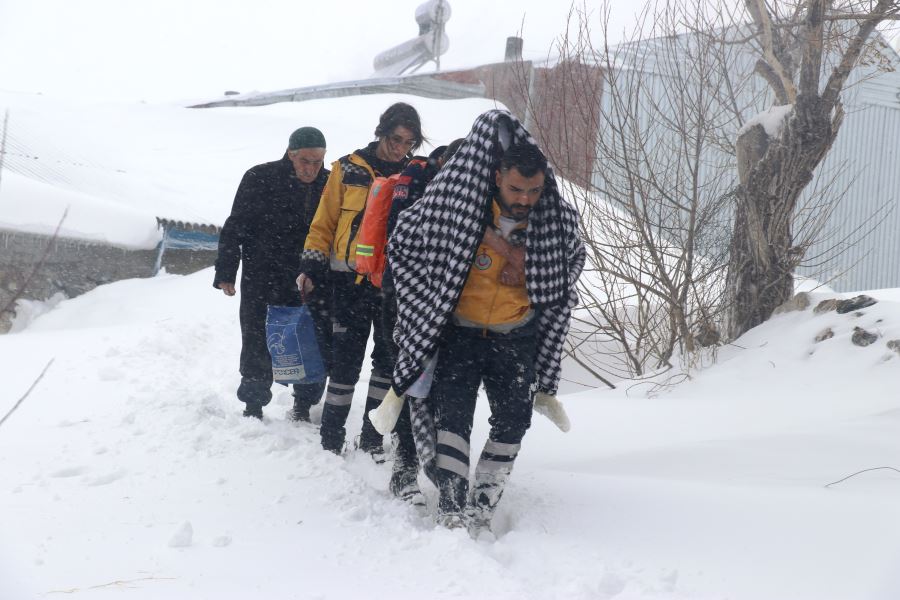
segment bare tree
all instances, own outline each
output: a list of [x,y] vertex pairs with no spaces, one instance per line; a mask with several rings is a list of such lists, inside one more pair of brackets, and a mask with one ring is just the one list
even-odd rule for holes
[[[858,1],[799,0],[792,2],[767,2],[763,0],[744,0],[744,8],[754,27],[750,39],[757,45],[759,56],[755,71],[766,81],[778,104],[787,107],[782,123],[773,136],[761,124],[745,132],[738,142],[740,152],[748,158],[733,196],[736,202],[728,272],[728,337],[733,339],[767,319],[776,307],[791,297],[793,290],[793,272],[803,258],[808,245],[796,242],[792,225],[799,196],[813,179],[813,172],[826,156],[837,136],[844,117],[841,96],[852,70],[866,53],[877,54],[878,50],[869,40],[879,24],[897,18],[900,7],[898,0]],[[743,14],[735,13],[733,19],[745,18]]]
[[[756,95],[742,88],[748,81],[733,81],[729,68],[739,50],[715,37],[689,34],[685,22],[702,31],[710,27],[698,2],[672,0],[648,4],[625,41],[610,45],[610,4],[604,4],[598,17],[580,9],[570,14],[570,27],[555,48],[555,72],[563,74],[553,87],[553,105],[545,99],[530,106],[529,119],[552,163],[565,172],[577,161],[570,154],[573,138],[590,137],[592,172],[582,180],[566,182],[565,193],[579,206],[589,259],[580,288],[583,305],[573,320],[570,355],[593,374],[608,373],[618,377],[642,376],[672,365],[673,355],[689,357],[701,347],[715,343],[718,335],[715,324],[720,319],[730,220],[731,191],[737,183],[732,133],[738,129],[746,100]],[[588,65],[603,70],[602,87],[592,77]],[[602,42],[593,42],[599,32]]]
[[[536,99],[531,91],[540,78],[523,66],[521,92],[528,100],[527,121],[555,166],[572,177],[564,186],[581,210],[589,260],[581,289],[583,307],[574,317],[570,355],[594,375],[638,376],[669,366],[674,355],[690,358],[700,347],[733,338],[764,319],[792,293],[794,270],[813,243],[830,242],[834,246],[803,264],[828,262],[862,235],[862,230],[838,240],[827,240],[826,223],[847,187],[832,184],[847,164],[811,177],[833,142],[841,121],[840,91],[846,88],[851,69],[861,58],[876,68],[889,68],[877,47],[866,43],[878,22],[896,17],[897,0],[828,6],[813,13],[809,0],[783,4],[762,1],[650,0],[626,39],[610,44],[610,3],[593,15],[583,8],[570,13],[569,27],[552,52],[553,90]],[[592,171],[582,176],[577,167],[592,163]],[[600,85],[590,69],[603,70]],[[588,147],[589,158],[571,151]]]

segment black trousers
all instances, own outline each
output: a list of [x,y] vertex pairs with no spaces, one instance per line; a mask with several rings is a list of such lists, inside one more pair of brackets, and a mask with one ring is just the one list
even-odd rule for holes
[[366,280],[356,283],[356,273],[332,272],[333,295],[332,340],[332,358],[327,391],[324,402],[320,431],[323,448],[337,452],[341,450],[346,437],[346,422],[351,406],[354,390],[359,378],[370,332],[374,329],[374,348],[371,354],[372,370],[363,419],[360,448],[369,451],[376,451],[382,447],[383,438],[373,427],[367,413],[378,406],[389,389],[393,367],[389,352],[386,348],[382,330],[381,299],[380,291]]
[[441,345],[439,357],[431,392],[437,436],[436,476],[439,490],[439,511],[445,513],[460,513],[466,505],[470,465],[470,439],[479,385],[484,384],[491,411],[489,438],[479,458],[476,480],[480,472],[509,474],[522,440],[531,423],[536,342],[534,325],[526,325],[508,334],[496,334],[479,329],[449,326]]
[[[271,387],[273,382],[271,359],[266,342],[266,330],[265,323],[268,305],[299,306],[301,302],[299,292],[295,295],[284,291],[259,290],[242,282],[239,315],[242,337],[242,345],[240,359],[240,370],[242,380],[237,392],[238,399],[245,403],[267,405],[272,399]],[[327,287],[319,294],[314,292],[306,301],[313,317],[319,349],[328,371],[331,354],[331,339],[330,294]],[[324,393],[325,381],[307,385],[294,385],[294,396],[299,404],[310,406],[317,403]]]
[[[404,406],[401,411],[394,429],[394,434],[396,442],[395,457],[397,466],[414,471],[419,469],[408,401],[404,400]],[[391,288],[384,288],[382,295],[382,330],[385,348],[389,352],[390,364],[394,366],[398,353],[398,348],[393,338],[393,333],[397,319],[397,309],[396,296]]]

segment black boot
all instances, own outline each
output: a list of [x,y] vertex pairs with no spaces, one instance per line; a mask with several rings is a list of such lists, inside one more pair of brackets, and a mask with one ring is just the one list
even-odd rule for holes
[[311,406],[318,403],[325,389],[325,380],[310,384],[295,384],[293,387],[293,407],[288,414],[288,418],[293,421],[310,422],[310,410]]
[[400,461],[395,461],[389,485],[389,489],[394,496],[406,502],[420,510],[424,510],[426,506],[425,498],[420,489],[417,480],[417,471],[415,466],[410,466]]
[[295,397],[292,409],[289,411],[288,416],[291,421],[298,422],[310,422],[310,407],[304,399],[299,399]]
[[465,523],[463,511],[466,505],[466,500],[468,493],[468,480],[452,472],[442,469],[438,469],[436,474],[438,482],[438,489],[439,493],[437,523],[449,529],[464,527]]
[[245,403],[245,409],[242,416],[256,418],[261,420],[263,417],[262,407],[268,404],[271,399],[271,380],[266,380],[243,377],[237,391],[237,396],[239,400]]
[[374,439],[366,440],[362,435],[357,437],[355,443],[356,449],[361,450],[370,455],[373,461],[377,464],[381,464],[385,463],[387,459],[382,439],[379,433],[378,439]]
[[262,420],[263,416],[262,404],[253,402],[245,402],[245,408],[243,412],[243,417],[250,417]]
[[350,409],[350,405],[342,406],[333,405],[326,402],[323,407],[320,428],[320,434],[322,447],[326,450],[338,455],[342,454],[344,447],[346,436],[346,428],[344,427]]
[[381,401],[369,396],[366,401],[360,437],[357,440],[357,448],[370,454],[376,463],[381,464],[385,462],[386,458],[383,443],[383,436],[374,428],[369,417],[369,412],[380,405]]

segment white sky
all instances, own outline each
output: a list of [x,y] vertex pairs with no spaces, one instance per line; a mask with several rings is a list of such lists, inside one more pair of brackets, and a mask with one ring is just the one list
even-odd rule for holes
[[[157,0],[138,2],[131,0],[0,0],[0,90],[67,94],[83,98],[159,101],[197,100],[220,96],[227,89],[243,92],[282,89],[366,77],[372,73],[372,60],[377,54],[416,35],[415,8],[424,0]],[[441,64],[444,69],[502,60],[506,38],[524,28],[525,58],[543,58],[565,28],[570,5],[569,0],[449,0],[453,14],[446,28],[451,45]],[[611,37],[628,26],[636,7],[644,3],[633,0],[612,0]],[[601,0],[579,0],[598,23]]]
[[[242,91],[282,89],[370,76],[373,56],[418,34],[414,10],[424,0],[315,0],[155,0],[148,2],[121,0],[0,0],[0,89],[114,99],[160,101],[215,97],[227,89]],[[442,59],[443,69],[503,60],[506,36],[515,35],[524,24],[525,56],[532,59],[546,56],[554,40],[565,28],[570,3],[565,0],[450,0],[452,15],[446,28],[451,47]],[[625,16],[632,12],[630,0],[615,1]]]

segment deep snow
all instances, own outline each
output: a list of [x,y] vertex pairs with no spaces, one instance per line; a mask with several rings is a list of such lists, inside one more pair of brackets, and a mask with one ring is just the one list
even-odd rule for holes
[[[900,473],[884,470],[865,473],[826,489],[825,485],[864,468],[899,465],[900,357],[885,347],[885,340],[900,337],[900,304],[885,300],[855,316],[806,312],[780,315],[720,352],[719,362],[673,390],[647,399],[644,384],[565,395],[574,430],[565,435],[537,415],[496,518],[497,542],[474,542],[463,532],[438,529],[388,494],[389,465],[374,465],[365,454],[339,458],[320,450],[315,426],[287,422],[290,395],[278,391],[263,423],[242,418],[234,392],[238,382],[237,300],[213,291],[209,272],[116,282],[56,306],[19,333],[0,337],[0,373],[5,384],[0,409],[4,415],[52,358],[52,366],[0,433],[0,598],[29,598],[70,591],[83,598],[106,597],[114,590],[134,598],[567,598],[893,599],[900,595]],[[876,329],[885,337],[869,348],[852,347],[848,338],[854,324]],[[481,402],[472,443],[477,448],[486,435],[486,407]],[[365,384],[360,382],[349,424],[358,430]],[[828,325],[836,337],[816,345],[811,338]],[[432,505],[436,492],[422,482]]]

